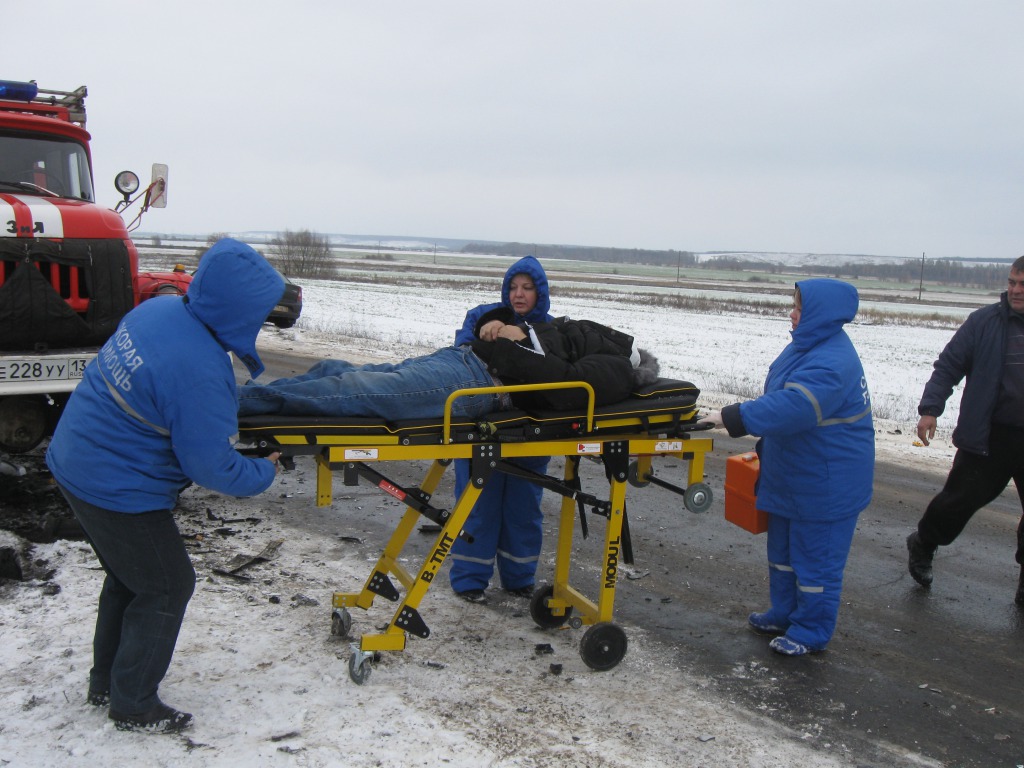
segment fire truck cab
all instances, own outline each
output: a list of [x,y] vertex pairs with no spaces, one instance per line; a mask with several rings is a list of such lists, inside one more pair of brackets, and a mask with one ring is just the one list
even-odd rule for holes
[[[53,429],[63,407],[91,359],[116,328],[121,318],[140,301],[138,254],[129,234],[147,209],[166,205],[166,166],[154,165],[154,180],[145,190],[132,172],[119,173],[115,185],[123,198],[113,210],[96,204],[84,102],[87,92],[85,86],[68,92],[41,90],[33,83],[0,81],[0,452],[15,453],[31,450]],[[140,202],[137,216],[127,226],[120,213]]]

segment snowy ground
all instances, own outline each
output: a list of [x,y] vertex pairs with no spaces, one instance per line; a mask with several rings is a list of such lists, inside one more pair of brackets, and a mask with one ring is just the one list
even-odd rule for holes
[[[299,462],[296,471],[280,475],[272,489],[256,499],[236,500],[194,488],[184,492],[178,520],[200,577],[162,694],[166,701],[195,713],[196,725],[182,737],[149,737],[117,732],[100,711],[84,704],[94,609],[102,575],[86,543],[62,541],[32,549],[32,580],[0,584],[0,764],[16,766],[65,765],[240,766],[519,766],[853,766],[856,759],[826,734],[794,732],[721,700],[705,681],[665,662],[670,658],[641,627],[628,626],[629,651],[621,664],[607,673],[590,671],[578,656],[579,631],[541,631],[534,626],[525,601],[497,599],[485,607],[466,605],[439,584],[419,606],[433,633],[427,640],[411,638],[405,652],[384,654],[365,686],[355,685],[348,677],[349,644],[329,634],[331,593],[358,590],[401,512],[398,502],[368,486],[336,489],[333,507],[317,509],[312,465]],[[492,294],[448,292],[421,297],[415,287],[305,285],[305,314],[297,327],[283,332],[267,326],[260,345],[356,359],[395,359],[446,344],[467,306],[491,299]],[[731,383],[758,386],[768,364],[789,339],[784,309],[778,319],[684,314],[629,305],[623,296],[617,306],[604,302],[555,302],[556,313],[597,319],[633,333],[662,360],[664,374],[689,379],[706,389],[702,402],[712,407],[737,399],[720,393]],[[906,417],[879,423],[879,452],[940,474],[952,455],[945,417],[940,439],[927,449],[912,444],[913,405],[949,332],[884,326],[855,326],[850,330],[866,365],[874,399]],[[283,542],[273,559],[253,564],[232,577],[215,572],[238,554],[255,554],[277,539]],[[355,634],[381,626],[391,617],[386,604],[356,614]],[[412,542],[409,560],[414,567],[433,539],[424,535]],[[893,765],[932,765],[926,761],[893,751]],[[541,572],[549,574],[553,555],[548,544]],[[403,482],[419,482],[413,469]]]

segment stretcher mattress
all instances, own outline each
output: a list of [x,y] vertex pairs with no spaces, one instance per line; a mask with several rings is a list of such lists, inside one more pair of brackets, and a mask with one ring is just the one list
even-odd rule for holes
[[[683,425],[694,420],[699,389],[690,382],[665,378],[635,391],[629,400],[594,408],[592,428],[587,427],[588,415],[585,409],[566,411],[514,409],[496,412],[471,420],[451,418],[449,443],[473,443],[494,440],[506,442],[559,439],[598,433],[607,435],[643,432],[669,435],[677,433]],[[443,418],[390,422],[375,418],[261,415],[239,418],[239,436],[242,442],[256,442],[267,438],[286,446],[290,454],[312,453],[327,445],[358,444],[434,445],[443,442]]]

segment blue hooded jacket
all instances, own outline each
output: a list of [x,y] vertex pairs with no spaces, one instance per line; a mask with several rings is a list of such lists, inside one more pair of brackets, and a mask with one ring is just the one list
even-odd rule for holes
[[81,499],[108,510],[132,513],[174,508],[179,491],[190,482],[233,496],[249,496],[264,491],[274,479],[275,467],[268,461],[244,457],[234,449],[238,405],[234,371],[228,351],[235,353],[255,378],[264,370],[255,349],[256,337],[268,314],[284,293],[284,281],[265,259],[249,246],[227,238],[216,243],[203,257],[185,297],[151,298],[127,314],[85,373],[61,417],[47,453],[47,463],[59,483]]
[[837,520],[860,513],[871,501],[874,463],[874,435],[869,391],[861,362],[843,326],[854,319],[860,302],[854,286],[829,278],[797,282],[801,298],[801,315],[790,342],[769,368],[762,397],[722,409],[723,423],[733,437],[749,434],[761,436],[758,446],[761,471],[756,493],[758,509],[786,517],[808,520]]
[[510,295],[510,283],[517,274],[526,274],[533,280],[537,293],[537,302],[533,310],[523,317],[516,315],[515,322],[519,323],[524,321],[532,323],[549,322],[553,319],[548,313],[550,308],[550,300],[547,276],[540,262],[531,254],[520,259],[509,267],[502,282],[501,302],[480,305],[468,311],[462,327],[457,331],[454,344],[456,346],[472,342],[476,338],[475,332],[479,317],[499,307],[511,308]]

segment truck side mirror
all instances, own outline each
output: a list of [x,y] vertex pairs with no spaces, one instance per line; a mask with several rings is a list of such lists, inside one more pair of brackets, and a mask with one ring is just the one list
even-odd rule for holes
[[149,199],[149,207],[156,208],[165,208],[167,205],[167,189],[168,167],[166,164],[154,163],[152,169],[152,176],[151,189]]

